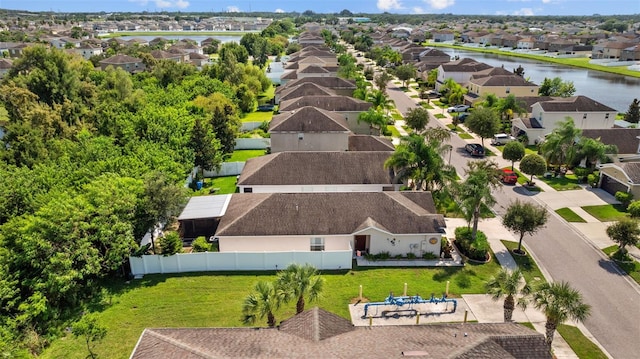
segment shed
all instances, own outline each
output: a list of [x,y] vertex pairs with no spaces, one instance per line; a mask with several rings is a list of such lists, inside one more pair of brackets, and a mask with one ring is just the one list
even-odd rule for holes
[[225,214],[228,205],[231,199],[231,194],[218,195],[191,197],[189,201],[181,213],[178,218],[180,232],[183,239],[192,239],[202,235],[208,238],[214,235],[221,217]]

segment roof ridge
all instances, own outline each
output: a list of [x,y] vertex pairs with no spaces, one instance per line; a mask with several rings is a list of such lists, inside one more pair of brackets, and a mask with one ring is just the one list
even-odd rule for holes
[[157,332],[153,329],[145,329],[148,335],[155,337],[157,339],[161,340],[193,354],[199,356],[203,358],[214,359],[215,356],[210,355],[192,347],[178,340],[165,335],[161,334]]

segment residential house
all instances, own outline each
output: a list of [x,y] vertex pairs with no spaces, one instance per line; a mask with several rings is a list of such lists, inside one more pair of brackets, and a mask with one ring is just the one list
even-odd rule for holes
[[627,42],[622,42],[606,41],[608,42],[599,43],[593,46],[592,59],[620,59],[622,55],[624,50],[631,47],[637,46],[637,43]]
[[195,44],[188,42],[179,42],[169,47],[169,51],[170,51],[174,49],[178,49],[187,54],[192,53],[203,54],[203,48]]
[[522,37],[515,35],[510,35],[506,34],[502,36],[502,47],[515,48],[517,48],[519,41]]
[[439,90],[446,80],[450,78],[462,85],[468,82],[473,74],[480,71],[492,68],[490,65],[473,60],[469,58],[464,58],[462,59],[441,64],[438,68],[438,74],[436,84],[436,89]]
[[565,39],[557,39],[552,41],[550,41],[548,46],[547,51],[552,53],[561,51],[563,49],[576,45],[576,42],[571,40]]
[[564,121],[568,118],[572,118],[576,127],[583,130],[588,129],[601,129],[612,128],[618,111],[585,96],[575,96],[567,98],[559,98],[537,102],[531,106],[531,114],[528,119],[518,118],[512,120],[512,134],[515,136],[525,133],[529,139],[529,144],[535,144],[555,129],[558,122]]
[[315,33],[309,32],[305,32],[301,34],[300,34],[298,38],[298,43],[303,47],[311,45],[321,45],[325,44],[325,42],[324,38],[320,35]]
[[437,42],[451,42],[455,40],[455,34],[453,31],[446,29],[442,29],[444,30],[433,30],[431,31],[432,41]]
[[166,60],[173,61],[178,63],[182,62],[183,58],[183,54],[176,54],[161,50],[154,50],[150,52],[150,54],[154,59],[159,60]]
[[149,46],[155,47],[161,45],[164,47],[169,43],[169,39],[162,37],[157,37],[149,41]]
[[322,95],[308,95],[285,100],[279,102],[279,112],[285,112],[292,111],[303,107],[310,106],[334,112],[343,116],[352,132],[359,134],[379,134],[379,131],[374,131],[365,121],[359,121],[358,117],[361,113],[369,110],[372,106],[372,103],[347,96],[340,96],[336,95],[332,96]]
[[640,162],[615,162],[613,163],[607,163],[599,165],[600,175],[598,186],[607,192],[613,195],[617,192],[631,193],[635,199],[640,197]]
[[436,358],[529,358],[548,359],[552,357],[543,335],[518,323],[455,323],[424,325],[405,325],[355,326],[348,320],[316,307],[305,311],[282,322],[275,328],[250,328],[246,327],[224,328],[148,328],[143,331],[131,355],[130,359],[153,359],[161,357],[169,359],[186,358],[319,358],[334,359],[360,357],[395,358],[410,356]]
[[93,45],[88,43],[84,43],[77,47],[71,49],[72,52],[77,54],[81,56],[86,60],[88,60],[92,57],[101,55],[103,52],[103,50],[101,46]]
[[4,78],[7,73],[11,70],[13,63],[14,62],[10,59],[4,58],[0,58],[0,79]]
[[640,158],[640,129],[636,128],[608,128],[604,129],[586,129],[582,130],[582,137],[598,139],[603,143],[609,145],[614,145],[617,147],[618,151],[613,159],[618,161],[639,160]]
[[350,134],[348,140],[348,151],[394,151],[395,147],[391,141],[391,140],[385,137],[378,136],[366,135]]
[[274,116],[270,122],[269,126],[269,130],[271,142],[271,153],[286,151],[346,151],[348,148],[348,137],[351,132],[343,115],[309,106],[289,112],[283,113]]
[[635,45],[622,49],[622,50],[620,54],[620,61],[640,61],[640,45]]
[[211,58],[207,55],[192,52],[188,54],[190,62],[199,68],[205,65],[211,64]]
[[118,67],[130,73],[136,73],[141,72],[145,70],[145,66],[141,59],[122,54],[118,54],[103,60],[99,62],[101,69],[104,70],[109,66]]
[[277,193],[324,192],[378,192],[388,190],[398,190],[400,185],[393,183],[393,174],[383,166],[385,162],[394,152],[368,152],[324,151],[320,152],[302,151],[285,151],[248,159],[237,181],[237,185],[240,193]]
[[[476,99],[485,96],[489,94],[493,94],[499,98],[503,98],[513,94],[517,97],[528,96],[536,96],[538,93],[539,86],[507,70],[501,69],[502,70],[492,69],[479,72],[472,76],[466,85],[468,91],[467,95],[470,99]],[[502,74],[493,75],[492,72],[499,72]]]
[[535,48],[535,39],[532,37],[523,37],[518,40],[516,47],[519,49],[522,49],[531,50]]
[[275,104],[279,104],[284,101],[300,98],[306,96],[334,96],[338,94],[333,90],[319,85],[313,82],[305,82],[303,83],[298,83],[297,85],[287,86],[281,91],[276,93],[274,98]]
[[428,253],[439,255],[441,238],[445,226],[444,217],[436,212],[431,193],[422,191],[388,191],[384,192],[335,192],[313,193],[234,193],[222,218],[215,235],[218,240],[220,252],[230,252],[329,251],[350,249],[373,254],[388,252],[392,255],[412,253],[419,258]]
[[9,57],[14,58],[16,58],[21,57],[25,49],[31,46],[33,46],[33,44],[29,43],[17,43],[13,46],[8,48]]

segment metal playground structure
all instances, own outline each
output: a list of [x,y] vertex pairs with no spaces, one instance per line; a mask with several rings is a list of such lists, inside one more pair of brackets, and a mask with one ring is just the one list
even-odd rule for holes
[[396,308],[406,306],[410,310],[418,311],[412,306],[422,304],[434,304],[445,303],[447,310],[448,308],[448,303],[453,303],[453,307],[451,313],[455,313],[457,306],[457,299],[448,299],[444,293],[441,298],[436,298],[433,293],[429,299],[423,299],[420,295],[394,297],[392,292],[383,302],[373,302],[365,304],[364,309],[364,314],[363,318],[366,318],[368,314],[368,310],[370,306],[396,306]]

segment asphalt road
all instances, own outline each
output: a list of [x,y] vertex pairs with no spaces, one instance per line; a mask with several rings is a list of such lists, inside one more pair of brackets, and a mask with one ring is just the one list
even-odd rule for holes
[[[533,237],[525,236],[524,242],[547,277],[555,281],[566,281],[581,292],[585,302],[592,307],[590,317],[583,324],[613,358],[620,359],[640,358],[640,286],[621,273],[614,264],[578,232],[551,211],[547,225]],[[519,187],[504,187],[495,193],[497,203],[494,209],[499,216],[511,202],[517,199],[543,204],[527,191]],[[463,176],[467,161],[471,159],[463,149],[465,141],[454,135],[450,143],[454,149],[451,155],[451,162],[457,169],[459,174]],[[415,101],[389,82],[388,94],[395,102],[397,108],[403,113],[416,106]],[[428,126],[442,126],[437,119],[432,118]]]

